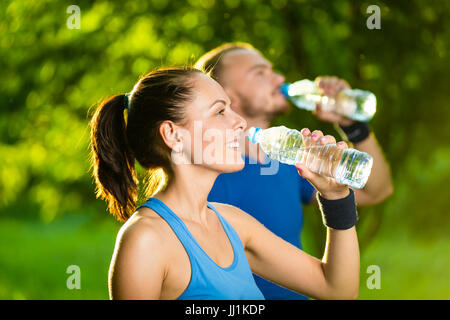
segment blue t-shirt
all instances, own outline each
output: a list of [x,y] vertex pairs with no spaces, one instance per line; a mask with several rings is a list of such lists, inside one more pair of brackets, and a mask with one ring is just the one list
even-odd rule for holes
[[[306,204],[310,203],[314,192],[314,187],[305,179],[300,176],[294,166],[284,164],[272,159],[265,164],[257,163],[254,159],[244,156],[245,166],[241,171],[219,175],[208,197],[208,201],[230,204],[239,208],[253,216],[275,234],[299,248],[302,248],[300,240],[303,223],[303,216],[302,203]],[[279,286],[254,274],[256,282],[266,299],[293,300],[307,298],[297,293]]]

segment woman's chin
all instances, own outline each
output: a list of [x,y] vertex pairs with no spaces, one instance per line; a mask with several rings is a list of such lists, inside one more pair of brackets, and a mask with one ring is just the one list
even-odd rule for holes
[[230,173],[239,171],[243,169],[245,165],[245,164],[244,160],[240,159],[241,160],[231,163],[226,163],[216,164],[214,169],[219,172],[222,173]]
[[234,172],[239,171],[243,169],[245,165],[244,161],[241,162],[243,163],[238,163],[231,165],[228,166],[227,171],[223,171],[226,172]]

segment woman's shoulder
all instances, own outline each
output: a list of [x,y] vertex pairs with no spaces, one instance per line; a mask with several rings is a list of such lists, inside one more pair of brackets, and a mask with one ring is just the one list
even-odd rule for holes
[[137,210],[121,227],[117,235],[117,245],[131,247],[144,248],[148,249],[150,247],[161,247],[167,243],[168,233],[169,228],[167,224],[158,214],[151,209],[146,207],[142,207]]
[[238,207],[224,203],[210,202],[210,203],[232,226],[237,232],[243,243],[245,243],[249,238],[253,229],[260,227],[261,223],[252,216]]
[[257,221],[255,218],[248,213],[241,209],[233,205],[228,204],[224,203],[214,202],[210,202],[211,205],[221,214],[226,218],[239,221],[243,223],[254,222],[252,221]]
[[115,291],[115,296],[139,297],[139,295],[143,295],[157,299],[161,294],[160,290],[165,276],[171,265],[171,250],[170,245],[171,241],[166,241],[169,237],[163,222],[155,212],[153,215],[150,209],[139,209],[125,222],[118,232],[115,246],[110,266],[109,277],[111,292]]
[[227,220],[239,220],[243,219],[246,214],[244,211],[235,206],[229,204],[216,202],[208,202]]

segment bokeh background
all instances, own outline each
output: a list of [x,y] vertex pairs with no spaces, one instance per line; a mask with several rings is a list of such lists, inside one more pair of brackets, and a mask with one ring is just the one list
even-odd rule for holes
[[[394,195],[384,202],[371,208],[360,208],[358,230],[361,248],[361,276],[360,299],[450,299],[450,228],[449,209],[450,155],[449,134],[450,102],[449,91],[450,1],[433,1],[274,0],[106,1],[1,1],[0,7],[0,299],[108,299],[107,275],[116,235],[120,225],[106,210],[106,203],[95,198],[89,163],[89,110],[95,102],[112,94],[129,92],[140,75],[158,67],[193,63],[202,53],[224,42],[247,41],[260,50],[289,81],[325,75],[335,75],[345,79],[354,87],[373,91],[378,97],[378,111],[371,124],[391,166],[395,189]],[[307,252],[321,258],[326,234],[316,209],[308,208],[305,213],[304,245]],[[275,122],[294,128],[310,127],[339,137],[332,125],[318,121],[307,111],[294,109]],[[378,5],[381,10],[381,30],[369,30],[366,25],[368,5]],[[75,264],[81,269],[81,289],[68,290],[66,268]],[[371,274],[366,271],[373,264],[381,270],[381,289],[369,289],[366,283]],[[81,18],[80,29],[68,29],[69,5],[79,5]]]

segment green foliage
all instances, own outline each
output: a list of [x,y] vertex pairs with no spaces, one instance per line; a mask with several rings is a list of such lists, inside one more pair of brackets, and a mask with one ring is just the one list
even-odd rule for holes
[[[88,124],[90,107],[101,98],[130,90],[139,76],[157,67],[192,63],[204,52],[227,41],[248,41],[261,51],[289,81],[321,75],[336,75],[345,79],[354,87],[373,91],[378,97],[378,111],[371,124],[390,164],[393,173],[395,193],[388,201],[374,207],[360,209],[361,222],[360,236],[364,249],[380,229],[389,231],[384,236],[403,230],[411,237],[427,240],[441,238],[450,225],[447,213],[450,171],[449,126],[450,111],[448,86],[450,74],[449,52],[450,26],[448,1],[356,1],[282,0],[260,1],[252,0],[126,1],[78,1],[81,10],[81,29],[69,29],[66,24],[68,3],[52,1],[16,1],[0,4],[0,165],[0,218],[20,219],[53,224],[68,215],[88,216],[96,221],[109,220],[104,202],[95,199],[93,182],[90,176],[88,143],[89,133]],[[275,122],[297,128],[310,127],[337,136],[332,126],[318,121],[308,112],[295,109]],[[324,239],[316,216],[306,214],[305,239],[311,251],[319,253]],[[369,30],[366,26],[366,7],[376,3],[381,9],[381,30]],[[5,283],[0,282],[0,296],[4,297]]]

